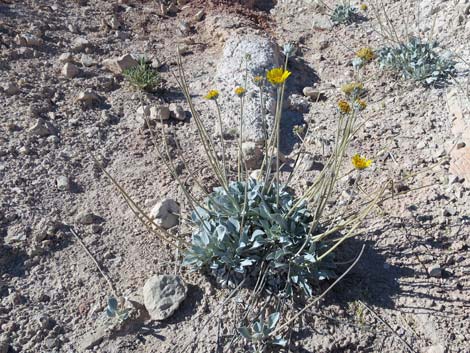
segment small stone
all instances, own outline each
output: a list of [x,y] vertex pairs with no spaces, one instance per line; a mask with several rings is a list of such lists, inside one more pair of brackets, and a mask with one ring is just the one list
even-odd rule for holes
[[80,72],[77,66],[72,63],[68,62],[63,66],[63,67],[61,72],[64,77],[69,78],[73,78],[77,76],[78,76],[79,72]]
[[81,37],[77,37],[73,42],[71,46],[72,51],[75,52],[82,52],[84,51],[91,46],[90,42],[85,38]]
[[449,207],[445,207],[442,211],[443,216],[447,217],[454,216],[457,214],[457,210],[453,207],[451,206],[447,206]]
[[436,264],[433,264],[428,270],[430,276],[433,277],[441,277],[442,275],[442,270],[440,266]]
[[198,11],[194,16],[194,21],[198,22],[202,20],[205,14],[205,13],[204,9],[202,9]]
[[155,106],[150,107],[150,120],[154,121],[167,120],[170,118],[170,110],[168,106],[164,105],[159,105]]
[[249,141],[247,141],[242,143],[242,151],[246,166],[249,169],[256,169],[260,167],[264,155],[262,150],[255,142]]
[[130,54],[126,54],[118,58],[115,58],[107,59],[102,62],[103,66],[107,68],[107,69],[115,74],[122,74],[123,71],[127,69],[138,65],[138,63]]
[[31,151],[30,150],[27,146],[21,146],[18,150],[19,153],[23,155],[29,155]]
[[74,62],[74,59],[72,53],[68,52],[67,52],[60,55],[58,60],[62,63],[69,63]]
[[36,135],[42,137],[46,137],[50,135],[56,134],[56,130],[54,126],[49,122],[41,118],[38,118],[35,123],[32,127],[30,127],[28,131],[30,135]]
[[83,91],[81,92],[80,92],[75,101],[87,108],[91,107],[100,102],[100,97],[96,94],[90,91]]
[[304,87],[303,92],[303,94],[307,97],[311,98],[315,101],[317,101],[321,100],[323,95],[322,94],[320,91],[312,87]]
[[20,89],[16,83],[12,82],[8,82],[6,83],[1,85],[0,87],[1,89],[6,95],[11,96],[15,95],[20,92]]
[[180,21],[178,24],[178,29],[181,34],[185,36],[189,34],[191,29],[188,23],[184,21]]
[[186,113],[184,109],[179,105],[174,103],[171,103],[169,107],[169,111],[171,112],[171,117],[178,120],[183,121],[186,119]]
[[177,49],[178,54],[182,56],[184,56],[190,52],[190,50],[188,46],[178,46]]
[[119,29],[121,27],[121,23],[119,21],[116,16],[114,16],[108,21],[108,25],[113,29]]
[[42,39],[34,35],[26,33],[27,34],[20,34],[15,37],[15,41],[17,45],[24,46],[35,46],[37,47],[42,45],[43,43]]
[[143,288],[144,304],[151,318],[155,320],[163,320],[171,316],[176,310],[186,297],[187,292],[187,288],[180,276],[166,275],[155,275],[147,280]]
[[61,191],[70,191],[71,189],[71,184],[70,179],[66,176],[59,176],[56,180],[57,188]]
[[88,225],[95,224],[103,222],[103,219],[99,216],[89,211],[85,211],[78,214],[76,218],[76,222],[83,225]]
[[179,219],[180,207],[177,202],[172,199],[166,199],[159,202],[154,206],[150,212],[150,216],[154,219],[155,223],[162,227],[162,228],[167,229],[171,228],[175,226],[179,223]]
[[305,154],[302,160],[302,163],[305,171],[310,171],[315,170],[319,171],[323,170],[324,166],[323,164],[315,160],[312,155],[308,154],[306,156]]
[[141,105],[137,110],[135,114],[135,119],[138,123],[140,127],[144,129],[148,127],[148,122],[146,122],[150,120],[150,107],[146,105]]
[[81,57],[80,61],[82,65],[86,67],[90,67],[96,64],[92,57],[88,56],[90,55],[82,54]]

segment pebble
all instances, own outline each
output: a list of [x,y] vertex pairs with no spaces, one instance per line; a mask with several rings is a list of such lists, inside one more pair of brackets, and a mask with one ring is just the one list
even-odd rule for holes
[[181,277],[172,275],[155,275],[148,279],[143,288],[144,305],[153,320],[163,320],[171,316],[176,310],[186,297],[187,293],[187,288]]
[[138,63],[130,54],[126,54],[122,56],[117,58],[115,58],[105,59],[102,63],[103,66],[115,74],[122,74],[123,71],[130,68],[138,65]]
[[435,264],[430,267],[429,267],[428,271],[430,276],[433,277],[442,277],[442,269],[439,265]]
[[184,109],[179,105],[174,103],[171,103],[169,107],[169,110],[171,114],[171,117],[178,120],[183,121],[186,119],[186,113]]
[[304,96],[312,98],[315,101],[319,101],[322,97],[322,93],[318,90],[312,87],[304,87],[303,92]]
[[46,137],[50,135],[56,134],[56,130],[54,126],[49,122],[41,118],[38,118],[33,125],[29,128],[28,132],[30,135],[34,135],[42,137]]
[[31,34],[26,33],[24,34],[18,34],[14,39],[16,44],[20,46],[41,46],[43,43],[42,39],[36,36]]
[[194,18],[194,21],[198,22],[202,20],[205,14],[205,11],[202,9],[200,10],[195,14],[193,18]]
[[88,55],[84,54],[82,54],[80,61],[83,66],[88,67],[95,65],[95,60],[94,62],[93,58]]
[[254,142],[250,141],[247,141],[242,143],[242,150],[247,168],[250,169],[255,169],[260,168],[263,157],[264,157],[262,149]]
[[59,56],[59,62],[64,63],[70,63],[74,62],[74,59],[72,53],[68,52],[65,52]]
[[0,88],[6,95],[11,96],[15,95],[20,92],[20,89],[16,83],[12,82],[6,82],[0,86]]
[[155,205],[150,212],[150,216],[154,219],[155,223],[162,227],[162,228],[167,229],[171,228],[175,226],[179,223],[179,219],[180,207],[176,201],[172,199],[164,199]]
[[88,225],[100,223],[104,220],[99,216],[89,211],[85,211],[80,213],[79,213],[76,218],[76,222],[83,225]]
[[168,106],[164,105],[158,105],[156,106],[152,106],[149,111],[150,111],[150,120],[154,121],[167,120],[170,118],[170,110]]
[[81,104],[85,107],[88,108],[93,106],[99,102],[100,101],[100,97],[96,94],[94,92],[88,91],[83,91],[78,94],[78,95],[75,101]]
[[74,52],[82,52],[84,51],[91,46],[90,42],[85,38],[81,37],[78,37],[72,42],[71,49]]
[[71,188],[71,184],[70,179],[66,176],[59,176],[56,180],[56,184],[58,189],[61,191],[69,191]]
[[79,72],[80,72],[77,66],[72,63],[68,62],[66,62],[61,71],[62,75],[67,78],[73,78],[77,76],[78,76]]

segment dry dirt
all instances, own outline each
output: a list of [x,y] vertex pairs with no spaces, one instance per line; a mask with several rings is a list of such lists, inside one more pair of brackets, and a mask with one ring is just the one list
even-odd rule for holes
[[[171,73],[176,67],[176,43],[188,49],[183,58],[192,93],[202,115],[212,122],[215,114],[203,95],[216,84],[212,81],[225,42],[229,37],[254,32],[270,36],[281,46],[289,40],[298,45],[297,55],[289,65],[293,73],[287,89],[292,98],[287,106],[283,126],[283,153],[292,154],[297,144],[291,126],[304,123],[314,126],[327,151],[333,142],[340,85],[353,79],[351,61],[356,50],[364,46],[379,48],[386,42],[378,33],[372,12],[366,13],[370,20],[353,25],[332,27],[311,1],[288,0],[235,3],[231,1],[190,1],[175,14],[161,16],[156,1],[4,0],[0,2],[0,76],[2,88],[15,83],[19,90],[12,95],[0,89],[0,332],[0,352],[82,352],[87,344],[93,352],[185,352],[222,352],[223,344],[229,342],[239,306],[235,300],[225,305],[220,316],[215,314],[230,291],[218,287],[210,278],[178,268],[173,250],[149,233],[133,215],[113,185],[94,164],[90,151],[105,163],[107,169],[147,211],[161,198],[172,197],[183,204],[183,214],[189,214],[178,186],[158,156],[148,133],[134,116],[141,103],[177,103],[189,110]],[[379,69],[373,62],[364,69],[362,80],[366,83],[368,107],[364,114],[365,125],[351,146],[350,156],[356,151],[374,158],[374,166],[362,175],[363,185],[378,186],[390,177],[400,179],[417,172],[398,188],[418,189],[387,201],[369,217],[360,235],[347,243],[341,251],[345,262],[353,258],[364,243],[366,250],[357,266],[320,304],[293,327],[288,352],[470,352],[470,260],[468,256],[470,224],[470,182],[449,172],[450,162],[438,163],[458,145],[467,149],[461,133],[468,128],[468,106],[461,102],[450,114],[447,102],[449,90],[464,91],[468,72],[460,65],[458,83],[442,89],[415,86]],[[138,302],[147,277],[180,271],[190,289],[186,299],[173,317],[161,322],[136,323],[93,342],[98,335],[110,288],[68,227],[73,227],[122,293]],[[421,14],[424,34],[432,28],[431,11],[436,17],[435,35],[442,47],[457,54],[462,60],[470,60],[470,3],[466,0],[432,1],[381,1],[398,32],[406,29],[404,13]],[[158,60],[165,85],[163,93],[140,95],[121,76],[112,74],[102,66],[102,60],[128,53]],[[194,122],[189,115],[185,121],[171,120],[164,128],[183,145],[188,165],[181,174],[198,174],[207,186],[216,186],[205,168],[205,162]],[[81,72],[74,78],[64,78],[60,56],[69,51]],[[99,102],[88,109],[74,101],[80,91],[91,91],[100,96]],[[40,137],[29,129],[40,117],[51,124],[55,131]],[[304,86],[314,86],[325,92],[326,99],[316,103],[302,95]],[[366,196],[348,193],[350,178],[341,183],[338,195],[345,202]],[[314,138],[309,149],[319,166],[325,159],[321,144]],[[42,40],[34,45],[17,44],[15,36],[30,33]],[[318,173],[318,168],[302,173],[297,185],[306,186]],[[81,216],[88,211],[100,217],[84,226]],[[115,16],[120,25],[116,30],[102,24]],[[65,176],[70,182],[70,188],[62,191],[57,184]],[[181,20],[190,24],[189,33],[181,34]],[[460,111],[461,130],[452,127]],[[195,21],[194,16],[201,9],[206,10],[203,18]],[[209,318],[214,319],[196,336],[202,324]],[[89,44],[77,45],[77,38],[86,38]],[[374,311],[363,309],[359,300]],[[428,3],[436,3],[432,12]]]

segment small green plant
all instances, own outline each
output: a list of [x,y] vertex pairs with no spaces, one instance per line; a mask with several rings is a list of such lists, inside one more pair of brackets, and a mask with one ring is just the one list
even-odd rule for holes
[[334,8],[333,12],[330,17],[331,21],[336,25],[343,24],[351,24],[358,21],[360,18],[358,11],[358,9],[349,3],[344,2],[344,3],[338,5]]
[[118,321],[118,323],[122,323],[123,322],[129,317],[130,309],[128,308],[122,308],[122,304],[120,306],[118,300],[114,297],[112,296],[108,298],[108,304],[105,310],[106,314],[109,319],[114,319]]
[[456,75],[455,62],[448,56],[442,56],[437,52],[438,44],[435,42],[426,42],[416,37],[412,37],[409,41],[400,43],[397,47],[386,47],[378,51],[378,58],[380,65],[383,69],[390,69],[400,74],[404,79],[416,81],[428,86],[440,86],[447,83],[450,79]]
[[270,345],[286,346],[287,342],[285,339],[280,336],[272,337],[272,333],[276,327],[277,324],[280,318],[280,312],[274,312],[268,316],[267,323],[261,315],[259,320],[254,322],[250,327],[240,327],[238,330],[242,336],[252,344],[253,352],[257,353],[261,353],[265,351],[266,347]]
[[151,65],[145,58],[141,58],[138,65],[124,70],[123,75],[131,84],[139,89],[146,91],[153,91],[157,86],[160,82],[160,78],[159,74]]

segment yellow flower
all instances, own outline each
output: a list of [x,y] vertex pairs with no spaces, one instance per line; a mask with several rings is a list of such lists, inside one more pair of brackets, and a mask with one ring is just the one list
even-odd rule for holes
[[369,167],[372,163],[373,162],[372,160],[362,156],[358,154],[355,154],[352,158],[352,163],[354,167],[355,168],[359,170],[365,169]]
[[369,7],[365,4],[361,4],[360,7],[360,8],[362,11],[366,11],[368,8]]
[[359,110],[363,110],[367,107],[367,103],[363,100],[359,99],[356,99],[354,104]]
[[234,91],[237,96],[241,97],[246,93],[246,89],[242,87],[237,87]]
[[362,83],[352,82],[347,84],[346,84],[341,87],[342,92],[348,95],[354,94],[355,95],[360,95],[364,89],[364,85]]
[[344,100],[340,100],[338,103],[338,107],[341,112],[346,114],[351,112],[351,108],[350,104],[346,101]]
[[288,70],[284,70],[281,66],[280,68],[276,68],[269,70],[266,76],[268,81],[274,85],[278,85],[284,83],[291,74]]
[[369,47],[364,47],[362,48],[356,52],[356,56],[363,60],[363,61],[368,62],[375,58],[375,54],[373,50]]
[[219,94],[220,93],[216,90],[210,90],[204,98],[210,100],[214,100],[218,98]]

